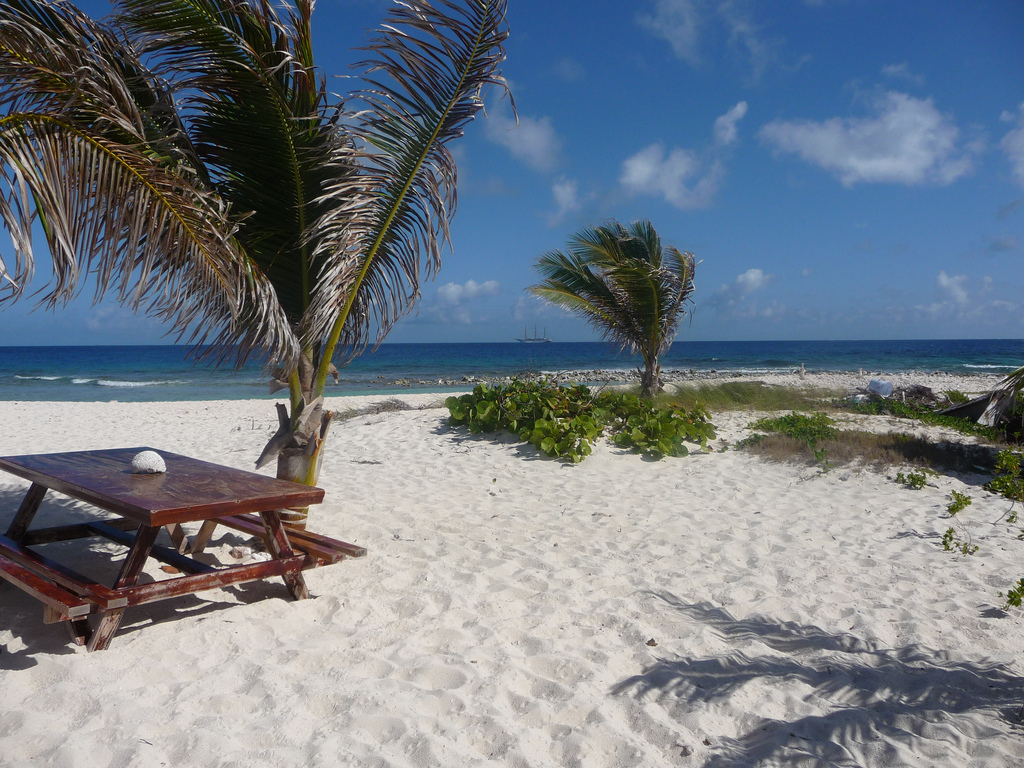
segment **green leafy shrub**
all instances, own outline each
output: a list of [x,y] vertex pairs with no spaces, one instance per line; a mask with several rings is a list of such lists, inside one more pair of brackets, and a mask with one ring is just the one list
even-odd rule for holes
[[972,503],[972,497],[954,490],[951,493],[951,500],[947,507],[947,511],[950,516],[954,516]]
[[1020,455],[1009,450],[1004,450],[997,454],[994,479],[984,486],[986,490],[999,494],[1013,501],[1024,502],[1024,480],[1021,476]]
[[471,394],[450,397],[444,402],[450,413],[449,424],[465,425],[472,434],[508,430],[547,455],[578,463],[591,453],[593,442],[608,429],[615,444],[655,458],[688,455],[684,441],[698,444],[706,450],[708,440],[715,437],[714,428],[705,410],[700,405],[689,410],[657,408],[633,394],[621,392],[602,392],[595,395],[584,385],[560,386],[546,381],[532,382],[514,381],[498,386],[478,385]]
[[835,422],[830,417],[823,413],[816,413],[812,415],[799,414],[794,412],[788,415],[774,418],[764,418],[750,424],[749,428],[760,431],[777,432],[792,438],[804,441],[813,449],[819,440],[835,439],[836,435]]
[[926,483],[926,475],[922,472],[908,472],[905,476],[902,472],[898,472],[895,478],[896,482],[902,484],[908,488],[914,490],[919,490],[925,487]]
[[958,537],[954,528],[949,527],[942,538],[942,543],[945,551],[954,551],[959,552],[964,555],[973,555],[978,551],[979,547],[972,544],[969,537],[966,541]]
[[[994,479],[984,486],[986,490],[999,494],[1009,499],[1013,502],[1024,502],[1024,480],[1021,476],[1021,455],[1009,450],[1004,450],[997,453]],[[1001,597],[1005,597],[1004,611],[1010,607],[1021,607],[1024,596],[1024,579],[1022,579],[1004,595],[999,593]],[[1018,515],[1012,503],[1011,508],[1005,517],[1008,524],[1017,523]]]
[[1013,607],[1021,607],[1024,596],[1024,579],[1020,579],[1016,585],[1005,594],[999,593],[1000,597],[1005,597],[1005,602],[1003,610]]

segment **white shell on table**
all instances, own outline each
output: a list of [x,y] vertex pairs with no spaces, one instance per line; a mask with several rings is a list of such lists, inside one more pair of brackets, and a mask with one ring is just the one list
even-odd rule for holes
[[132,472],[138,474],[157,474],[166,472],[166,465],[164,459],[157,453],[153,451],[142,451],[134,456],[132,460]]

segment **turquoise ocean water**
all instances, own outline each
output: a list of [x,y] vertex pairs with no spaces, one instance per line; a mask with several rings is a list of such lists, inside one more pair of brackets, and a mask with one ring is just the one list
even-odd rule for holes
[[[268,377],[258,362],[239,370],[214,369],[191,362],[184,347],[171,346],[43,347],[0,347],[0,400],[53,401],[178,401],[220,399],[276,398],[267,392]],[[808,371],[858,371],[892,373],[907,371],[1002,374],[1024,365],[1024,340],[931,340],[927,341],[838,341],[676,342],[662,360],[663,369],[753,373],[794,370],[803,364]],[[483,344],[384,344],[374,353],[357,358],[341,370],[341,383],[330,387],[329,394],[376,394],[400,391],[451,391],[453,386],[443,382],[460,381],[465,377],[488,377],[567,370],[634,369],[640,360],[601,342],[528,344],[514,342]]]

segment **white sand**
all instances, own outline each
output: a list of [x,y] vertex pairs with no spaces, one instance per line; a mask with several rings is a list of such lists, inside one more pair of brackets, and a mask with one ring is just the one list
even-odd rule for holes
[[[509,437],[473,437],[446,427],[444,409],[366,415],[336,425],[321,479],[327,502],[312,511],[310,529],[368,547],[369,556],[306,573],[314,599],[292,603],[280,582],[259,583],[131,609],[109,651],[90,654],[66,641],[62,626],[43,625],[39,603],[0,581],[0,764],[7,766],[581,766],[952,766],[1024,765],[1024,730],[1015,713],[1024,701],[1024,621],[998,611],[998,593],[1024,575],[1024,544],[1001,518],[1010,504],[958,479],[937,475],[923,491],[906,490],[879,472],[772,465],[737,450],[650,463],[603,443],[578,467],[548,460]],[[270,402],[72,404],[0,402],[0,454],[147,445],[249,469],[275,424]],[[975,503],[959,515],[981,549],[973,558],[942,551],[949,491],[970,493]],[[0,528],[5,527],[27,486],[0,474]],[[57,496],[48,497],[38,523],[73,518],[83,508]],[[722,438],[741,438],[750,415],[716,416]],[[243,537],[221,529],[211,553],[226,559]],[[90,557],[106,544],[61,544],[60,558]],[[424,404],[437,396],[403,397]]]

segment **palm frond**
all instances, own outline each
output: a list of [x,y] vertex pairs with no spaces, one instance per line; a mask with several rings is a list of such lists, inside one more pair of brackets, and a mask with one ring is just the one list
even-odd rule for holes
[[1003,421],[1008,418],[1007,414],[1013,413],[1022,404],[1024,389],[1024,366],[1005,376],[989,394],[989,401],[983,413],[978,419],[979,423],[988,426],[997,426]]
[[[354,130],[366,151],[357,181],[364,193],[356,202],[358,217],[345,207],[327,212],[313,225],[318,234],[313,257],[322,266],[303,328],[304,344],[319,345],[325,337],[324,354],[349,358],[365,347],[375,324],[378,343],[418,297],[421,277],[431,277],[440,265],[441,250],[449,240],[449,222],[456,206],[456,165],[445,144],[461,135],[466,125],[482,107],[481,89],[489,85],[506,88],[498,67],[504,58],[506,0],[468,0],[464,2],[407,0],[396,6],[366,47],[372,57],[361,64],[367,88],[357,93],[365,107]],[[351,198],[351,178],[329,183],[321,200],[337,197]]]
[[85,273],[96,277],[96,300],[112,289],[123,303],[170,321],[179,338],[221,346],[238,340],[242,357],[257,348],[293,350],[286,319],[276,310],[270,283],[236,246],[230,211],[220,197],[207,191],[200,175],[187,161],[189,152],[165,89],[143,66],[133,50],[111,30],[89,19],[71,5],[10,0],[0,7],[0,168],[0,216],[12,235],[17,260],[13,276],[19,294],[33,272],[31,226],[37,216],[42,223],[54,267],[54,282],[41,300],[53,306],[74,296]]
[[[120,0],[125,26],[137,37],[157,72],[168,79],[179,99],[197,153],[219,194],[238,211],[251,214],[239,224],[238,237],[246,252],[270,280],[293,327],[298,329],[310,301],[318,267],[312,258],[310,224],[330,210],[350,210],[359,190],[353,180],[357,158],[353,142],[340,127],[340,105],[328,105],[325,77],[313,66],[310,29],[311,2],[300,0],[284,19],[270,4],[235,0]],[[333,199],[320,199],[329,180],[342,190]]]

